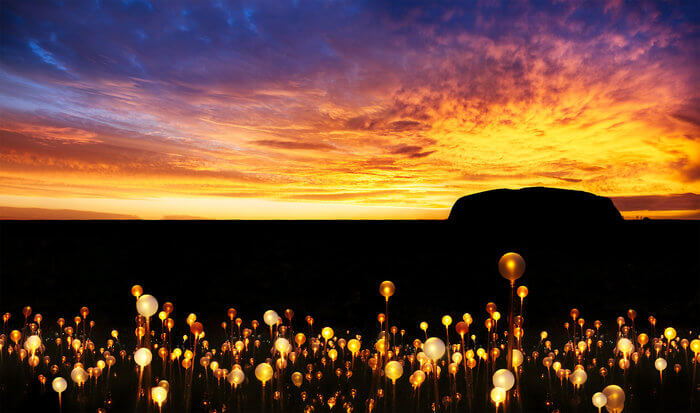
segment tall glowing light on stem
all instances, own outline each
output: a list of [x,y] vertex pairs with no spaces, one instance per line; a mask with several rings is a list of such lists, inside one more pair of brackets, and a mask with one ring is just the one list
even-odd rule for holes
[[629,339],[625,338],[621,338],[618,342],[617,344],[617,348],[623,355],[623,359],[626,360],[631,355],[634,350],[634,344]]
[[500,404],[505,402],[506,398],[506,390],[502,388],[498,387],[494,387],[491,391],[490,393],[490,397],[493,403],[494,403],[496,407],[496,411],[497,413],[500,405]]
[[598,408],[598,412],[601,413],[602,409],[607,403],[607,397],[601,392],[596,392],[592,397],[592,402],[594,406]]
[[168,390],[165,387],[161,386],[157,386],[153,388],[152,387],[151,393],[152,399],[158,406],[159,412],[161,412],[162,408],[162,404],[166,401],[167,397]]
[[434,382],[435,400],[435,404],[438,408],[440,405],[440,401],[438,388],[437,381],[437,361],[443,357],[445,353],[445,343],[440,339],[436,337],[430,337],[423,345],[423,350],[426,355],[432,360],[434,371]]
[[388,338],[389,322],[389,317],[388,306],[389,298],[394,295],[395,291],[395,286],[393,282],[389,281],[385,281],[380,284],[379,289],[380,294],[385,298],[385,311],[384,332]]
[[659,371],[660,377],[660,381],[662,384],[663,378],[663,370],[665,370],[667,366],[667,361],[663,358],[660,358],[656,359],[654,364],[655,368]]
[[510,293],[508,327],[507,367],[509,370],[512,369],[513,331],[513,308],[515,285],[515,281],[520,278],[521,278],[525,270],[525,261],[519,254],[512,252],[502,255],[498,265],[501,276],[510,281]]
[[139,372],[139,382],[138,391],[139,397],[141,393],[141,385],[143,378],[144,369],[149,366],[152,360],[152,354],[149,349],[144,347],[139,349],[135,352],[133,357],[136,364],[140,367]]
[[388,362],[388,350],[390,346],[389,341],[389,313],[388,308],[389,298],[395,294],[395,286],[393,282],[387,280],[382,282],[379,287],[380,296],[381,294],[385,299],[385,321],[384,323],[385,327],[381,335],[385,338],[384,355],[384,359],[385,371],[386,369],[386,365]]
[[676,338],[677,334],[677,331],[672,327],[667,327],[664,331],[664,336],[667,340],[666,353],[667,356],[669,352],[669,351],[671,347],[671,341]]
[[67,381],[62,377],[56,377],[52,382],[52,387],[55,392],[58,393],[59,407],[59,411],[62,411],[62,402],[61,398],[62,392],[66,391],[67,385]]
[[429,326],[427,322],[423,321],[424,322],[421,322],[419,326],[422,331],[423,329],[425,336],[426,341],[428,338],[427,332],[428,326]]
[[270,380],[273,376],[274,372],[272,367],[267,363],[261,363],[256,367],[255,371],[255,375],[257,379],[261,382],[262,386],[262,405],[263,411],[265,408],[265,388],[266,382]]
[[361,344],[359,340],[355,339],[348,340],[347,347],[351,354],[352,359],[351,363],[351,367],[354,368],[355,358],[361,347]]
[[450,359],[451,357],[450,350],[449,331],[449,327],[452,323],[452,319],[450,315],[446,315],[442,317],[441,321],[444,326],[445,326],[446,332],[446,338],[447,358]]
[[140,293],[136,303],[136,308],[138,313],[145,318],[146,322],[146,346],[150,346],[150,319],[158,310],[158,303],[154,296],[148,294],[140,295]]
[[416,411],[420,410],[419,409],[420,403],[420,388],[422,384],[425,380],[426,376],[424,372],[420,370],[416,370],[409,378],[409,382],[411,383],[413,387],[416,392]]
[[139,285],[133,285],[131,289],[131,294],[138,300],[143,293],[143,288]]
[[273,329],[280,319],[279,315],[273,310],[269,310],[264,313],[263,318],[264,322],[269,326],[270,332],[270,339],[273,340],[274,338]]
[[[155,297],[149,294],[142,295],[143,289],[139,286],[134,286],[132,289],[132,294],[137,297],[136,306],[137,312],[146,319],[145,338],[145,347],[148,348],[150,353],[151,335],[150,328],[150,319],[158,310],[158,302]],[[146,396],[149,400],[151,396],[150,391],[150,368],[148,368],[146,372]],[[141,375],[144,373],[142,368]]]
[[335,333],[333,329],[330,327],[324,327],[321,332],[321,334],[325,341],[324,347],[324,351],[327,351],[328,343],[328,341],[332,339],[333,338]]
[[524,298],[528,296],[529,291],[527,287],[525,286],[519,286],[517,290],[517,294],[520,299],[521,304],[520,309],[520,313],[522,316],[523,312]]
[[403,372],[403,367],[400,362],[396,361],[391,361],[386,364],[385,369],[385,374],[392,382],[392,408],[395,412],[396,406],[396,380],[402,376]]
[[[455,327],[455,328],[461,339],[462,351],[465,355],[467,354],[466,345],[465,341],[464,336],[469,333],[469,326],[472,321],[471,315],[466,312],[463,316],[463,321],[458,322]],[[471,401],[472,397],[471,392],[471,376],[470,371],[467,366],[467,357],[463,357],[462,359],[467,389],[467,398],[471,411]]]
[[37,335],[32,335],[27,338],[24,343],[24,348],[28,351],[31,356],[31,357],[35,356],[36,351],[41,347],[42,343],[42,342],[41,338]]
[[196,356],[197,349],[200,338],[204,337],[204,332],[203,325],[199,322],[195,321],[197,316],[193,313],[187,316],[187,322],[190,327],[190,331],[194,338],[193,347],[192,351],[188,350],[185,353],[185,359],[188,361],[186,369],[187,370],[191,369],[191,371],[186,371],[185,390],[185,402],[186,410],[189,410],[191,393],[191,386],[193,377],[194,365],[192,361]]
[[227,380],[232,386],[233,387],[237,389],[238,386],[243,383],[245,379],[245,375],[243,371],[239,368],[238,369],[237,367],[232,369],[232,370],[227,377]]

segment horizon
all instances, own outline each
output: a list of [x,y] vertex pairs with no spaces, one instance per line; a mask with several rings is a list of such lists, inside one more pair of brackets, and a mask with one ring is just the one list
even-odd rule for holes
[[698,6],[697,2],[628,4],[620,1],[502,4],[422,2],[324,2],[164,3],[147,1],[44,3],[6,1],[1,8],[0,113],[0,219],[446,219],[454,202],[462,196],[499,188],[554,187],[584,191],[611,198],[625,219],[700,219],[700,124]]
[[[234,209],[234,212],[211,209],[211,205],[206,203],[202,204],[199,199],[192,199],[189,211],[201,212],[178,215],[162,215],[158,203],[148,205],[155,200],[142,200],[134,205],[134,201],[128,201],[129,205],[127,211],[134,214],[105,211],[64,208],[42,208],[40,203],[35,207],[21,207],[0,205],[0,220],[169,220],[176,221],[199,220],[283,221],[288,220],[423,220],[447,220],[452,208],[420,208],[381,206],[361,206],[335,203],[317,204],[246,200],[249,204],[247,208]],[[700,200],[700,196],[695,196],[688,199],[676,197],[675,203],[666,203],[676,205],[676,209],[666,210],[644,210],[634,209],[628,212],[619,208],[628,205],[638,205],[637,197],[627,197],[611,198],[612,202],[625,220],[653,219],[658,220],[700,220],[699,211],[688,212],[683,206],[692,206]],[[96,200],[85,199],[68,205],[86,205]],[[9,199],[0,195],[0,199]],[[182,199],[176,200],[182,204]],[[261,209],[261,204],[267,208]]]

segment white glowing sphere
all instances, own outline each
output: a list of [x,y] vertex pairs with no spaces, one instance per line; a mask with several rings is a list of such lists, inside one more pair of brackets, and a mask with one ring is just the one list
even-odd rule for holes
[[667,361],[663,358],[659,358],[657,359],[656,359],[654,364],[656,369],[661,372],[662,371],[667,368]]
[[391,361],[386,364],[385,371],[386,376],[393,381],[397,380],[402,376],[403,372],[403,367],[400,362],[396,361]]
[[494,386],[499,387],[505,390],[510,390],[514,386],[515,382],[515,378],[513,374],[510,370],[506,369],[501,369],[496,371],[493,375],[492,379]]
[[269,326],[272,326],[276,324],[280,318],[278,314],[273,310],[269,310],[264,313],[263,318],[264,322]]
[[88,376],[87,372],[81,367],[79,366],[74,368],[71,372],[71,380],[75,383],[79,385],[87,381],[88,377]]
[[491,399],[496,405],[500,404],[504,402],[506,398],[506,390],[502,388],[498,387],[495,387],[491,390],[490,395]]
[[430,359],[434,361],[442,358],[445,353],[446,347],[444,342],[440,338],[434,337],[430,337],[423,345],[423,351]]
[[61,393],[66,390],[67,386],[67,381],[62,377],[56,377],[52,382],[52,387],[55,392],[60,393]]
[[146,348],[139,348],[134,354],[134,360],[136,364],[143,368],[147,366],[151,363],[152,359],[152,354],[150,350]]
[[144,317],[148,318],[154,315],[158,310],[158,302],[154,296],[148,294],[140,296],[136,303],[137,312]]
[[625,338],[621,338],[618,342],[617,345],[617,349],[624,354],[627,355],[631,354],[634,350],[634,345],[629,339]]
[[238,386],[239,385],[245,380],[245,376],[244,372],[240,369],[236,368],[231,371],[227,377],[227,380],[230,384]]
[[456,352],[452,354],[452,361],[457,364],[461,363],[463,358],[462,354],[460,352]]
[[255,371],[255,375],[257,379],[264,383],[272,378],[273,374],[273,368],[267,363],[261,363],[256,367]]
[[582,369],[577,369],[570,375],[569,379],[574,386],[578,387],[584,385],[587,380],[587,373]]
[[158,386],[151,388],[151,395],[154,402],[160,405],[167,399],[167,394],[168,392],[164,387]]
[[512,358],[512,366],[516,368],[523,364],[524,357],[521,351],[517,349],[513,349]]
[[600,408],[604,407],[607,403],[607,397],[601,392],[596,392],[592,397],[592,402],[594,406],[600,409]]
[[33,335],[28,337],[25,341],[24,346],[25,350],[26,350],[31,353],[34,352],[41,347],[42,342],[41,338],[37,335]]
[[275,342],[275,349],[279,352],[283,354],[289,354],[292,348],[291,345],[287,339],[280,337]]

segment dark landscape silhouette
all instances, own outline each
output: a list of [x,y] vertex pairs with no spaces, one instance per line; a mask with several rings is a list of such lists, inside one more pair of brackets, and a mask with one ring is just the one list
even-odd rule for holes
[[530,291],[526,305],[526,343],[536,344],[540,329],[548,329],[553,340],[563,340],[564,329],[556,329],[575,306],[590,320],[600,319],[608,326],[615,325],[614,317],[634,308],[642,321],[653,314],[661,325],[671,319],[678,327],[698,330],[700,224],[696,221],[623,221],[608,199],[581,192],[535,188],[517,191],[497,190],[465,197],[458,201],[446,221],[3,221],[0,225],[0,311],[18,313],[25,304],[44,314],[68,316],[84,305],[91,309],[91,319],[96,321],[94,336],[106,337],[112,327],[129,332],[129,322],[134,311],[130,288],[138,283],[161,300],[173,302],[179,320],[194,311],[215,338],[228,307],[235,307],[245,320],[261,319],[264,310],[294,308],[298,325],[309,314],[321,325],[331,321],[334,327],[356,333],[376,331],[376,315],[384,310],[382,299],[376,292],[379,282],[390,278],[398,287],[392,302],[392,322],[408,330],[408,337],[421,337],[418,321],[427,321],[439,331],[439,319],[446,313],[458,318],[467,311],[480,317],[487,302],[493,301],[505,310],[508,290],[495,265],[504,253],[515,250],[525,258],[528,266],[521,281]]
[[[59,310],[68,300],[111,311],[132,284],[139,283],[190,306],[218,311],[227,304],[238,305],[255,315],[271,306],[300,305],[322,318],[326,313],[355,326],[359,319],[368,324],[379,309],[371,307],[376,282],[389,278],[401,285],[395,303],[408,318],[438,316],[432,312],[466,311],[465,306],[479,309],[492,298],[497,300],[504,289],[494,264],[504,252],[517,251],[527,258],[528,268],[524,280],[534,293],[531,311],[553,317],[573,305],[621,312],[631,305],[658,313],[684,317],[696,325],[699,281],[700,222],[696,221],[623,221],[608,199],[583,192],[533,188],[517,191],[497,190],[460,198],[447,221],[3,221],[0,230],[2,238],[1,263],[3,309],[25,305],[28,298]],[[545,294],[547,300],[536,300],[537,294]]]

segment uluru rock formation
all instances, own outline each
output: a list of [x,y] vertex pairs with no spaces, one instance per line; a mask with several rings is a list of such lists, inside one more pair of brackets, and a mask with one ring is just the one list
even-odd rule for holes
[[462,197],[455,203],[448,218],[450,222],[477,227],[490,226],[494,227],[543,228],[577,227],[582,228],[613,226],[622,222],[623,218],[610,199],[586,192],[542,187],[531,187],[516,190],[500,189],[478,193]]

